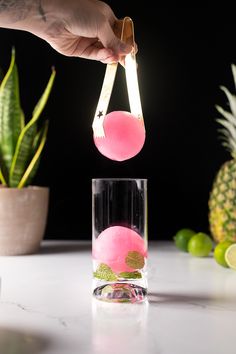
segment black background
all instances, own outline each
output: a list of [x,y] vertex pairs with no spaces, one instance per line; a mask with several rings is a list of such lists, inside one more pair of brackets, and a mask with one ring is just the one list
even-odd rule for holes
[[[5,72],[9,66],[12,44],[16,49],[16,60],[19,70],[22,106],[27,117],[29,117],[46,84],[51,72],[51,66],[55,66],[57,74],[52,93],[42,116],[50,120],[48,139],[34,184],[50,186],[50,201],[48,221],[45,238],[50,239],[91,239],[91,179],[97,177],[142,177],[148,179],[148,221],[149,239],[170,239],[179,228],[190,227],[198,231],[208,232],[208,199],[214,176],[223,162],[231,157],[225,152],[218,137],[215,104],[227,107],[226,98],[218,86],[225,85],[232,91],[234,87],[230,64],[236,62],[235,29],[235,18],[233,9],[229,7],[167,7],[156,5],[156,9],[146,8],[143,2],[108,1],[118,18],[129,16],[134,20],[138,51],[137,55],[139,83],[146,129],[146,141],[142,150],[136,157],[124,162],[111,161],[99,153],[93,142],[91,126],[104,75],[105,65],[99,62],[76,58],[68,58],[58,53],[42,40],[26,32],[0,29],[0,65]],[[108,110],[129,110],[123,69],[120,66]]]

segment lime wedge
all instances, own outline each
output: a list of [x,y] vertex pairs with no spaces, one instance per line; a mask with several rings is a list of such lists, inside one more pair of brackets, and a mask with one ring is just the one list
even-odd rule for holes
[[236,270],[236,243],[235,243],[228,247],[228,248],[225,253],[225,260],[229,267],[235,270]]
[[225,258],[225,253],[228,248],[234,243],[230,241],[221,241],[223,242],[219,242],[215,247],[213,255],[217,263],[224,267],[228,267],[228,263],[227,265]]

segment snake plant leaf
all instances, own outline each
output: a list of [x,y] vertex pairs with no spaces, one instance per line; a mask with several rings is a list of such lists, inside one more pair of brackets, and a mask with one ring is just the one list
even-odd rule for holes
[[4,77],[4,73],[2,68],[0,66],[0,83],[1,83]]
[[49,124],[48,120],[44,122],[44,124],[39,133],[36,137],[37,142],[35,146],[35,151],[34,155],[27,168],[22,178],[17,187],[20,188],[24,187],[25,185],[29,185],[29,184],[34,177],[37,171],[39,164],[42,151],[45,145],[47,136],[48,128],[48,124]]
[[0,169],[0,181],[2,185],[6,186],[7,184],[6,180],[2,172],[1,167]]
[[[43,139],[46,141],[46,133],[47,135],[49,121],[48,120],[44,122],[42,127],[38,132],[35,137],[33,142],[32,151],[33,152],[31,158],[32,159],[36,153]],[[23,185],[29,185],[35,176],[37,172],[40,162],[41,159],[41,155],[40,155],[30,173],[25,184]],[[45,134],[45,139],[44,137]]]
[[12,52],[10,65],[8,70],[0,85],[0,150],[1,160],[5,167],[7,171],[7,175],[4,177],[7,179],[14,154],[16,146],[17,140],[21,131],[22,123],[22,112],[20,104],[19,83],[17,67],[15,61],[15,51],[13,48]]
[[52,72],[50,78],[46,87],[43,93],[33,112],[33,115],[31,119],[25,126],[22,130],[18,139],[15,152],[10,169],[9,182],[10,187],[17,187],[19,184],[24,174],[29,162],[32,152],[32,148],[33,144],[36,134],[36,125],[39,118],[47,102],[50,93],[52,88],[56,73],[54,68],[52,68]]
[[6,167],[5,163],[2,158],[0,153],[0,183],[6,186],[7,186],[7,183],[8,171]]
[[25,124],[25,116],[23,110],[21,112],[20,122],[21,126],[21,130],[24,128]]

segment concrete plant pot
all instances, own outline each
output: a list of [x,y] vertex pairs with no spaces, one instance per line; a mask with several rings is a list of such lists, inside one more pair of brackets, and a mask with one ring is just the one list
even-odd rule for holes
[[43,239],[47,221],[49,198],[49,188],[47,187],[30,186],[21,189],[13,188],[8,188],[0,187],[0,255],[7,256],[30,254],[37,252]]

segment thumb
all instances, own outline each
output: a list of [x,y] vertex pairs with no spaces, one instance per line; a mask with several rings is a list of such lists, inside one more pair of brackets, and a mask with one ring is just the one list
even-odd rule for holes
[[99,39],[105,48],[109,48],[110,49],[117,55],[126,55],[132,51],[132,47],[131,45],[121,41],[115,34],[112,28],[109,23],[110,22],[106,22],[102,28],[100,28]]

